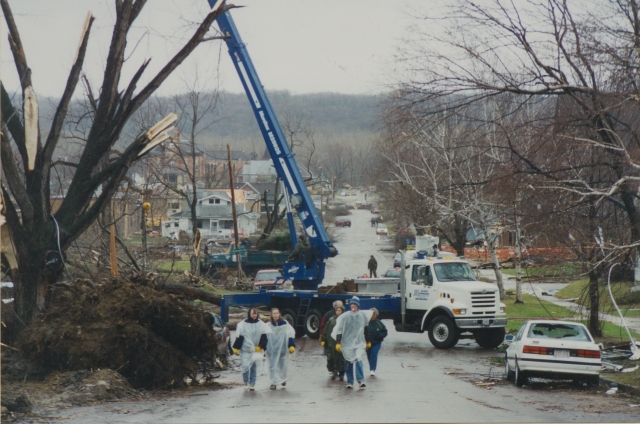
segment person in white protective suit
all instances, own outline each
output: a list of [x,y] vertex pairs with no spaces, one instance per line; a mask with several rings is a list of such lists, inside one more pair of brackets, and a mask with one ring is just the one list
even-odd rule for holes
[[267,356],[269,360],[269,375],[271,384],[270,389],[275,390],[280,383],[284,389],[286,383],[288,364],[288,355],[295,353],[295,331],[291,325],[281,317],[279,309],[273,308],[271,314],[271,321],[268,325],[272,331],[267,334],[268,344]]
[[349,302],[350,311],[344,313],[338,317],[335,327],[331,335],[336,341],[336,350],[342,352],[345,360],[344,368],[347,379],[347,389],[353,388],[354,382],[354,366],[355,368],[355,376],[360,389],[364,389],[366,385],[364,381],[363,359],[366,355],[366,349],[370,347],[366,330],[368,324],[373,312],[372,310],[360,311],[360,301],[358,297],[354,296]]
[[236,330],[236,339],[233,345],[234,354],[241,356],[241,367],[243,374],[243,379],[245,386],[245,390],[255,391],[255,386],[257,375],[257,363],[263,356],[262,352],[266,350],[268,341],[267,334],[271,332],[270,326],[259,319],[257,308],[251,308],[248,312],[248,318],[238,324]]

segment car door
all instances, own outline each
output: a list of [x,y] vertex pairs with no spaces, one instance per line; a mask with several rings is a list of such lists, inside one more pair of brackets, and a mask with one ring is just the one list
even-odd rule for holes
[[410,277],[407,282],[407,308],[427,311],[435,301],[433,282],[433,271],[430,265],[424,265],[414,264],[411,268],[411,272]]

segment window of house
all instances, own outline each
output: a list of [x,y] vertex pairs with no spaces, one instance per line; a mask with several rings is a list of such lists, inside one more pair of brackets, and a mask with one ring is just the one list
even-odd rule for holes
[[179,203],[171,203],[170,206],[171,209],[179,209]]
[[179,223],[177,222],[175,222],[174,225],[174,227],[179,227]]
[[233,220],[221,220],[223,221],[219,221],[219,225],[220,229],[232,229],[233,227]]

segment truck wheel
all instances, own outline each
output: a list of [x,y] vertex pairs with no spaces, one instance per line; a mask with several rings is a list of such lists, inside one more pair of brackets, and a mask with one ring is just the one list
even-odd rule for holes
[[492,328],[478,331],[474,334],[474,338],[477,344],[483,348],[487,349],[491,349],[495,348],[499,346],[504,342],[504,338],[506,333],[504,328]]
[[436,348],[443,349],[447,349],[455,346],[459,338],[459,333],[454,323],[452,323],[450,319],[444,316],[436,316],[431,322],[429,326],[429,338],[431,342]]
[[305,333],[304,329],[296,327],[297,315],[292,309],[282,309],[282,318],[290,324],[294,328],[295,332],[295,337],[298,338],[304,337]]
[[308,337],[314,339],[318,339],[320,335],[320,324],[323,316],[321,312],[315,309],[311,309],[308,314],[306,319],[305,326],[305,332]]

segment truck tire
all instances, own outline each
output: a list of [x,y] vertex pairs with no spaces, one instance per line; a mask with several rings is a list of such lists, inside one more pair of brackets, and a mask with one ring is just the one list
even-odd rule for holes
[[479,330],[474,333],[474,338],[477,344],[483,348],[487,349],[491,349],[495,348],[499,346],[504,342],[504,338],[506,333],[504,328],[491,328],[489,329]]
[[453,322],[448,317],[442,316],[437,316],[430,323],[428,332],[430,341],[436,348],[443,349],[447,349],[456,345],[459,339],[459,333]]
[[305,332],[303,328],[299,328],[295,326],[297,319],[297,313],[293,310],[288,308],[281,311],[282,318],[290,324],[294,328],[295,332],[295,337],[300,338],[304,336]]
[[308,314],[305,321],[305,332],[308,337],[312,339],[318,339],[320,335],[320,325],[323,315],[321,312],[315,309],[311,309]]

